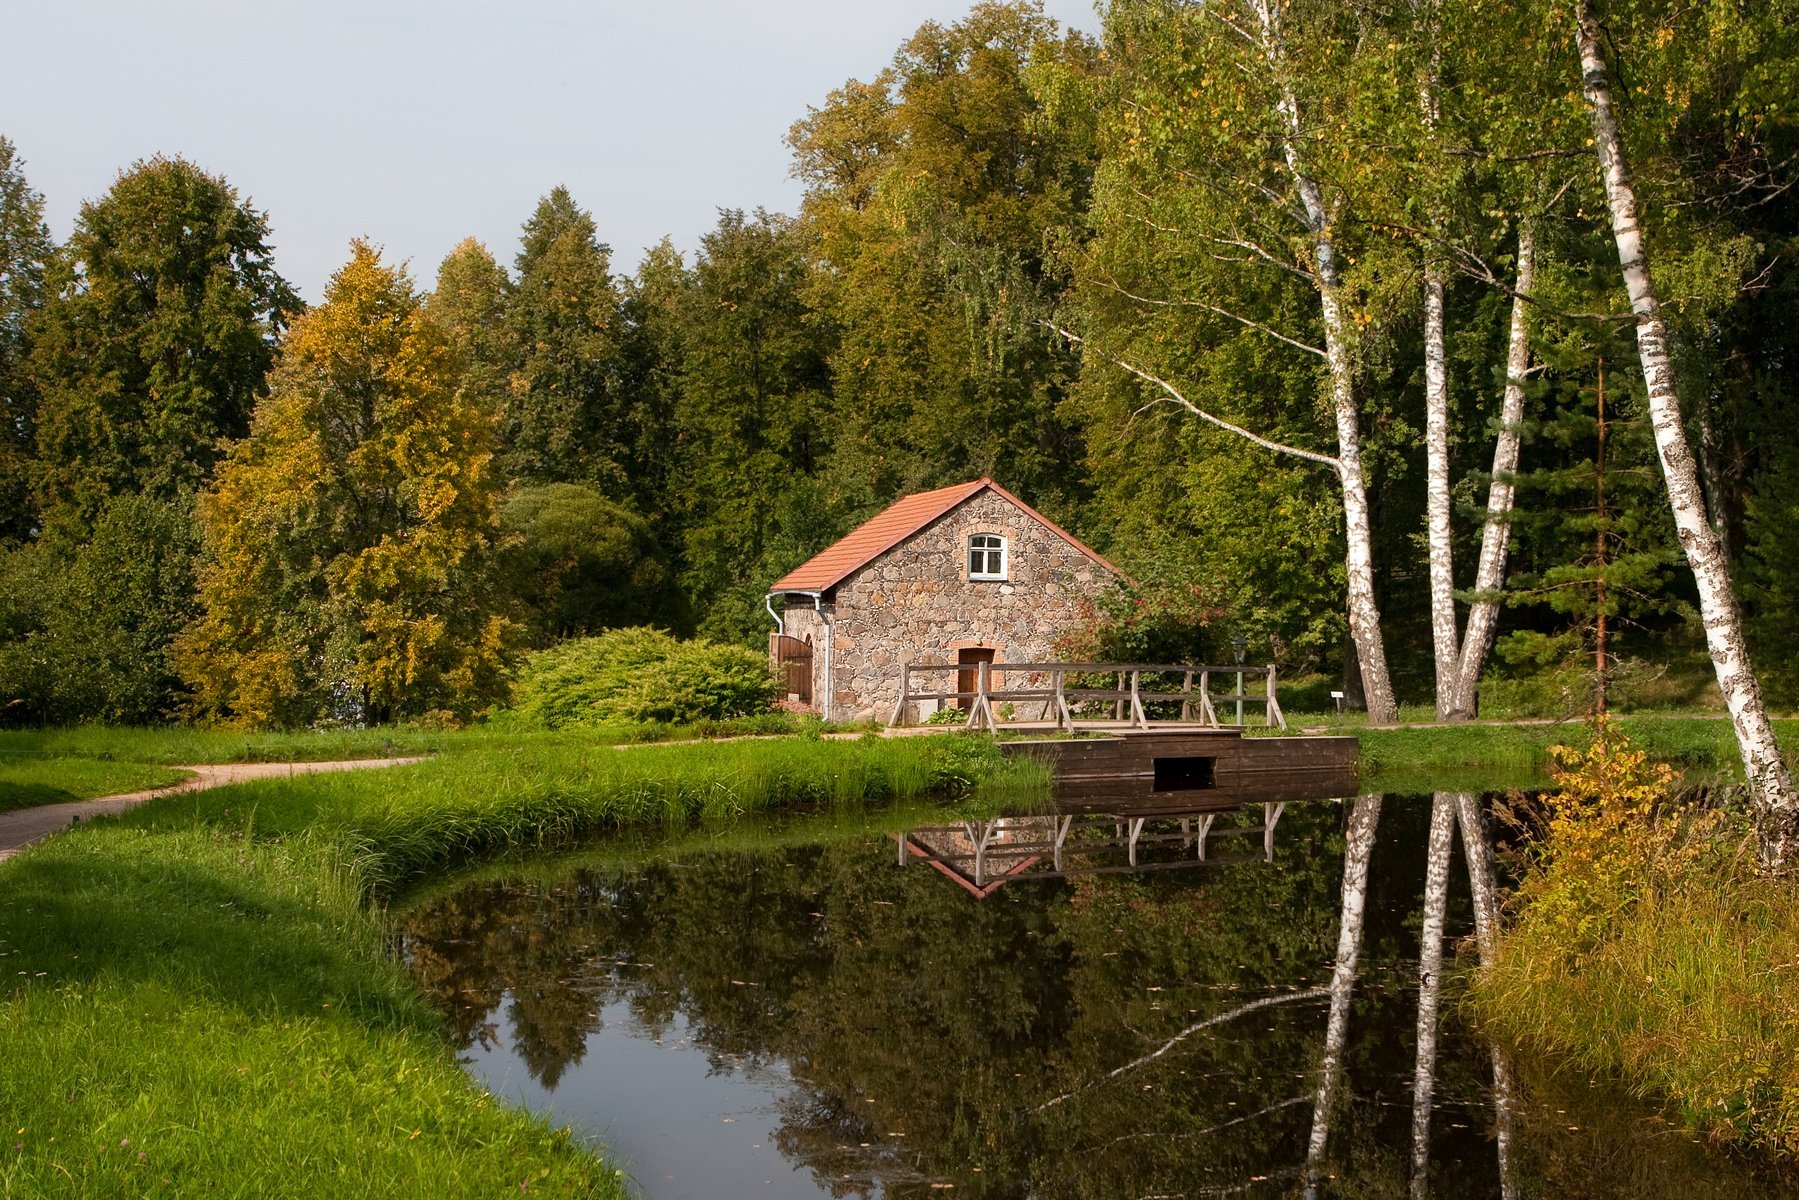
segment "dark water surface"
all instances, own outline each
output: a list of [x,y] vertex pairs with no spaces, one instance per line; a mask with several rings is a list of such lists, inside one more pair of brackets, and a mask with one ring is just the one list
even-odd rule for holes
[[[910,821],[904,834],[822,825],[732,831],[733,848],[600,849],[582,860],[520,878],[476,882],[413,910],[403,927],[410,966],[445,1011],[473,1074],[495,1092],[596,1137],[652,1200],[942,1196],[1112,1200],[1209,1196],[1786,1197],[1795,1193],[1701,1149],[1685,1131],[1585,1079],[1497,1056],[1460,1018],[1456,968],[1478,962],[1477,909],[1490,859],[1478,828],[1479,798],[1442,794],[1240,804],[1183,813],[1120,802],[1116,811],[964,822],[942,815]],[[1429,973],[1423,928],[1441,922],[1444,969]]]

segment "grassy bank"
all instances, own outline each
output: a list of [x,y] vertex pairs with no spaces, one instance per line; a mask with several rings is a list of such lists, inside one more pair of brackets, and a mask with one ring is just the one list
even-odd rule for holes
[[18,809],[142,790],[174,783],[185,777],[183,772],[155,765],[131,762],[112,762],[80,758],[0,757],[0,813]]
[[1749,830],[1739,812],[1683,804],[1678,776],[1613,734],[1557,774],[1557,792],[1531,814],[1536,827],[1534,859],[1513,899],[1514,912],[1494,960],[1477,973],[1471,994],[1472,1009],[1491,1035],[1621,1082],[1639,1096],[1670,1105],[1687,1123],[1715,1137],[1791,1160],[1799,1158],[1799,885],[1757,873]]
[[[542,744],[556,735],[505,722],[463,730],[394,727],[368,730],[328,730],[293,732],[245,732],[172,726],[139,728],[94,726],[29,730],[0,730],[0,811],[130,792],[177,782],[183,776],[170,767],[201,764],[314,761],[412,756],[445,753],[472,753]],[[681,725],[661,723],[610,727],[575,735],[584,745],[604,746],[746,736],[799,735],[825,728],[818,720],[785,713],[768,713],[753,717]]]
[[476,856],[550,846],[593,831],[799,806],[841,808],[987,784],[1027,788],[1041,776],[969,738],[834,742],[792,740],[611,750],[563,737],[448,742],[433,762],[377,773],[283,779],[154,801],[124,818],[72,831],[0,867],[0,978],[11,981],[0,1005],[0,1104],[8,1136],[0,1146],[0,1195],[65,1196],[176,1194],[344,1196],[537,1194],[602,1197],[623,1194],[621,1181],[586,1149],[472,1088],[386,947],[386,920],[367,901]]
[[[1584,722],[1522,725],[1477,724],[1416,728],[1369,728],[1347,723],[1330,731],[1355,734],[1360,742],[1364,776],[1375,790],[1426,791],[1441,789],[1492,791],[1545,786],[1550,780],[1550,749],[1559,744],[1584,744],[1590,736],[1590,726]],[[1669,763],[1694,782],[1741,782],[1741,762],[1733,729],[1727,718],[1644,715],[1613,718],[1612,725],[1654,760]],[[1799,719],[1776,720],[1776,733],[1790,756],[1799,755]]]

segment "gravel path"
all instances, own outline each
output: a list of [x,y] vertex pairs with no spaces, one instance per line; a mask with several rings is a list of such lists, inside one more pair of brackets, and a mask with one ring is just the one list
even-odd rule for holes
[[423,761],[418,757],[287,763],[243,763],[173,767],[193,774],[187,779],[162,787],[89,800],[46,805],[0,814],[0,861],[4,861],[35,842],[70,827],[75,821],[121,812],[159,796],[198,791],[251,780],[307,774],[397,766]]

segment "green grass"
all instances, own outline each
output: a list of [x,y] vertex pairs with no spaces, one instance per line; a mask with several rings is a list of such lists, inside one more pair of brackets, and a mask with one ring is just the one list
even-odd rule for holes
[[[1558,744],[1584,745],[1590,738],[1590,727],[1584,722],[1522,725],[1476,724],[1415,728],[1368,728],[1346,723],[1330,732],[1353,733],[1360,742],[1364,777],[1372,789],[1396,791],[1463,790],[1496,791],[1547,786],[1549,747]],[[1741,763],[1733,728],[1726,718],[1644,715],[1615,718],[1615,724],[1654,758],[1674,764],[1694,782],[1736,783],[1741,781]],[[1776,720],[1776,733],[1790,757],[1799,754],[1799,720]]]
[[50,758],[19,756],[0,756],[0,812],[141,790],[176,783],[186,775],[170,768],[141,763],[105,761],[85,758]]
[[0,1012],[1,1195],[41,1197],[176,1195],[269,1196],[496,1195],[521,1191],[557,1196],[618,1196],[625,1192],[608,1167],[572,1141],[476,1090],[449,1054],[434,1017],[385,953],[385,922],[361,902],[353,871],[328,840],[301,838],[270,842],[189,830],[152,836],[115,826],[62,837],[0,869],[0,963],[14,982]]
[[466,736],[441,739],[432,762],[380,772],[286,778],[167,798],[54,838],[0,867],[0,1153],[0,1195],[60,1197],[165,1194],[344,1196],[534,1194],[610,1197],[624,1194],[621,1180],[586,1148],[475,1089],[456,1064],[437,1023],[387,952],[388,920],[369,900],[506,851],[549,851],[598,830],[679,826],[744,813],[808,807],[851,820],[862,805],[980,787],[1041,791],[1042,768],[969,738],[757,741],[613,749],[593,739],[550,735]]

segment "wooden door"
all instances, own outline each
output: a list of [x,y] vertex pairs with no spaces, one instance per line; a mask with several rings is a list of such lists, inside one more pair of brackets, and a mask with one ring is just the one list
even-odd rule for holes
[[972,693],[976,692],[979,685],[979,664],[995,662],[995,649],[987,647],[968,647],[957,650],[957,692],[966,694],[956,702],[958,707],[965,709],[973,705]]
[[801,703],[808,704],[812,703],[812,679],[813,647],[809,638],[803,641],[786,635],[776,634],[774,641],[774,663],[783,693],[796,698]]

